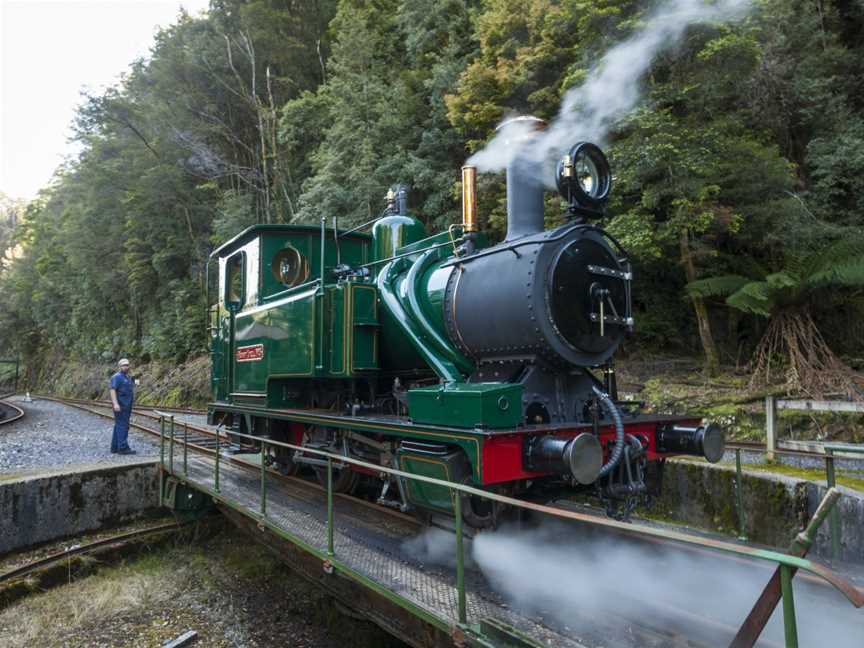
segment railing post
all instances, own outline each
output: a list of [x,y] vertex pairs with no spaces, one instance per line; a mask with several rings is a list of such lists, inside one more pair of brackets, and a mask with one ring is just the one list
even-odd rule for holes
[[456,580],[457,594],[458,620],[461,625],[467,623],[467,607],[464,577],[464,556],[463,533],[463,523],[461,507],[461,493],[458,491],[450,491],[454,496],[454,508],[456,543]]
[[173,414],[170,418],[170,431],[169,454],[169,471],[173,476],[174,443],[175,437],[175,423]]
[[216,435],[215,460],[214,477],[214,489],[218,494],[220,490],[219,475],[220,449],[220,440],[219,431],[217,428]]
[[741,459],[741,448],[735,448],[736,462],[736,502],[738,522],[739,539],[746,540],[745,523],[745,516],[743,500],[743,479]]
[[183,456],[184,476],[188,477],[188,422],[184,421],[184,441]]
[[783,613],[785,644],[786,648],[798,648],[798,644],[797,625],[796,621],[791,568],[787,565],[781,565],[781,587],[783,607]]
[[[831,511],[829,515],[829,524],[831,539],[831,548],[832,562],[839,560],[841,548],[841,534],[840,513],[836,506]],[[827,489],[836,487],[836,481],[834,457],[833,450],[826,447],[825,454],[826,476]]]
[[164,484],[165,480],[164,478],[165,464],[164,460],[165,450],[165,438],[164,433],[165,431],[164,416],[160,416],[160,490],[160,507],[164,501]]
[[775,459],[776,441],[775,430],[775,422],[776,400],[774,396],[766,396],[765,402],[766,424],[766,457],[769,462],[773,462]]
[[260,495],[261,499],[260,508],[262,517],[266,517],[266,481],[265,458],[265,452],[266,448],[265,443],[262,439],[261,444],[261,458],[260,462],[261,476]]
[[327,537],[328,555],[332,557],[335,555],[334,547],[333,510],[334,505],[333,500],[333,474],[332,457],[328,456],[327,459]]

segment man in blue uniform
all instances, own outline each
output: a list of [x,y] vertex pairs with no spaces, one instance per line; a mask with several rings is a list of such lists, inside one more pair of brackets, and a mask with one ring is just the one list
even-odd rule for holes
[[133,381],[128,375],[130,364],[128,359],[124,358],[118,362],[119,371],[112,376],[110,383],[110,394],[113,406],[115,421],[111,446],[111,452],[121,454],[133,454],[137,453],[128,446],[128,433],[134,397]]

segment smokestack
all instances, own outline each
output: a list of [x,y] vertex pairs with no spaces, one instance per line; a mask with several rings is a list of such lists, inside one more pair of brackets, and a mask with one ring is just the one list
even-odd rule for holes
[[504,132],[508,146],[523,150],[514,151],[506,167],[507,203],[507,232],[505,241],[509,241],[544,231],[544,187],[540,165],[527,154],[527,149],[535,134],[546,126],[544,120],[531,116],[521,116],[503,122],[496,130]]

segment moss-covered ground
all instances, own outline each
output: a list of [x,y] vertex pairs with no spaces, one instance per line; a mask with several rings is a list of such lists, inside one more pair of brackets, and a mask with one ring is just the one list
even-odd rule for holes
[[239,532],[229,528],[199,544],[189,541],[139,556],[117,566],[102,568],[95,574],[28,597],[0,611],[0,644],[6,648],[44,647],[49,648],[84,648],[107,646],[118,648],[159,646],[191,629],[199,633],[195,645],[219,648],[269,646],[340,648],[347,646],[386,648],[401,648],[402,644],[372,624],[343,615],[329,596],[303,580],[261,546]]

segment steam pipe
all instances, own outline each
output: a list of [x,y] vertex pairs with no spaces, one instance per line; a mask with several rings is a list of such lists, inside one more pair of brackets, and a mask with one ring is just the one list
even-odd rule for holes
[[393,286],[396,276],[403,265],[402,259],[397,259],[389,262],[379,273],[377,279],[377,286],[381,299],[417,351],[435,372],[444,383],[448,384],[464,382],[464,378],[457,367],[448,359],[443,357],[426,343],[422,330],[418,330],[418,324],[405,309]]
[[609,460],[601,469],[598,478],[602,478],[608,474],[617,466],[620,461],[624,451],[625,441],[625,434],[623,422],[620,413],[609,395],[602,391],[596,386],[592,386],[592,389],[595,394],[606,406],[613,420],[616,431],[616,445]]
[[448,360],[463,373],[470,374],[473,370],[473,365],[448,342],[439,332],[426,316],[420,303],[418,295],[422,288],[420,281],[429,266],[437,260],[438,249],[425,251],[412,265],[406,277],[405,286],[407,297],[407,304],[402,303],[408,315],[412,316],[426,339],[437,350],[438,354]]

